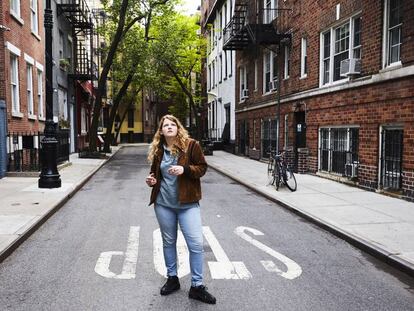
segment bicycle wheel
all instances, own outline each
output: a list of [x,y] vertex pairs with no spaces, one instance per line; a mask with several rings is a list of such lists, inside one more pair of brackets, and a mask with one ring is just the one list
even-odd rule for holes
[[271,155],[268,162],[267,175],[268,186],[269,185],[273,185],[274,183],[275,177],[274,173],[275,161],[273,157]]
[[282,175],[281,177],[281,172],[280,163],[276,163],[275,178],[275,187],[278,192],[278,190],[280,185],[281,179]]
[[296,191],[297,187],[297,184],[296,179],[292,170],[288,167],[284,170],[283,177],[283,181],[287,187],[288,188],[293,192]]

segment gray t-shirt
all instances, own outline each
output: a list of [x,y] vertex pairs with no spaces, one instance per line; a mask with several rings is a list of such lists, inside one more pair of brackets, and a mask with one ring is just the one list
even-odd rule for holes
[[192,203],[180,204],[178,200],[178,176],[172,175],[168,173],[168,169],[173,165],[177,165],[177,158],[170,153],[172,152],[165,147],[167,146],[163,146],[164,149],[163,158],[160,165],[161,175],[162,176],[160,188],[156,201],[156,205],[161,205],[165,207],[171,208],[175,208],[184,209],[194,207],[198,207],[198,202]]

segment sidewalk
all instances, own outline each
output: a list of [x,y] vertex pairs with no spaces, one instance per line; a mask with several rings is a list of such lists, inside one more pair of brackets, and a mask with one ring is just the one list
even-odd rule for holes
[[363,190],[323,178],[304,174],[295,174],[298,185],[297,192],[292,192],[282,185],[277,192],[274,187],[267,185],[267,164],[221,151],[214,151],[214,155],[206,157],[209,166],[274,201],[328,230],[367,252],[409,274],[414,276],[414,203]]
[[[42,189],[38,188],[38,177],[6,177],[0,180],[0,262],[2,261],[27,238],[85,184],[109,159],[80,159],[77,153],[70,155],[70,160],[68,165],[59,170],[61,176],[62,184],[61,188],[49,189]],[[107,155],[111,158],[121,147],[112,147],[112,153]]]

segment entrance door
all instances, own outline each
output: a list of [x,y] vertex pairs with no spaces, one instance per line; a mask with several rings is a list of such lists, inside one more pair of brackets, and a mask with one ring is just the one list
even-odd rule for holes
[[299,112],[295,112],[294,116],[295,118],[295,164],[294,162],[296,172],[298,165],[298,148],[305,148],[306,146],[306,129],[305,116],[305,112],[301,111]]
[[399,128],[384,128],[381,133],[381,168],[380,187],[385,189],[392,190],[400,190],[402,185],[402,165],[403,143],[403,129]]
[[75,124],[76,126],[75,119],[74,104],[70,104],[69,106],[70,112],[70,120],[71,124],[70,129],[70,153],[74,153],[75,151]]

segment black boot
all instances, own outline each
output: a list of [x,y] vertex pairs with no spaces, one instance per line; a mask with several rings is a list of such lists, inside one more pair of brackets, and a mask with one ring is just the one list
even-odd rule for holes
[[191,286],[189,293],[189,298],[195,299],[201,301],[205,303],[212,304],[216,304],[216,298],[208,292],[206,287],[202,285],[195,287]]
[[168,276],[168,280],[167,281],[161,289],[160,292],[161,295],[168,295],[180,289],[180,285],[179,280],[177,276]]

